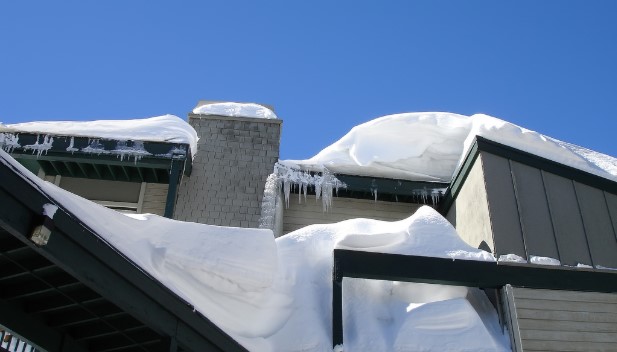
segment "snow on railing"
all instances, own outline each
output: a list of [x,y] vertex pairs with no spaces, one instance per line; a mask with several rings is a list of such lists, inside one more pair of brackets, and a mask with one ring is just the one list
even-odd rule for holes
[[4,351],[15,352],[36,352],[40,351],[23,339],[4,328],[0,325],[0,350]]

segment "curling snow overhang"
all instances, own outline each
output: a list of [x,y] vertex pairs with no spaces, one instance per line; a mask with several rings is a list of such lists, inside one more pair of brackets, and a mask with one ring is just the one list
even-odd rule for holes
[[[77,217],[27,179],[20,171],[6,163],[0,163],[0,270],[0,325],[7,328],[38,349],[50,351],[211,351],[247,351],[241,345],[162,284],[151,277],[107,243]],[[48,242],[35,244],[31,238],[34,229],[42,224],[50,231]],[[56,204],[57,210],[52,214],[43,215],[43,208],[49,204]]]
[[99,179],[116,181],[160,183],[170,184],[172,165],[180,163],[185,175],[190,175],[192,164],[190,146],[186,144],[146,141],[117,140],[98,138],[36,134],[19,132],[13,133],[0,133],[0,146],[22,164],[36,174],[40,167],[47,175]]

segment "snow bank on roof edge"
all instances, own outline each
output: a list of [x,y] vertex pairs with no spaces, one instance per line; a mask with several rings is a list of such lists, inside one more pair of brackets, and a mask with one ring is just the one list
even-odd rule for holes
[[246,117],[253,118],[274,119],[278,119],[277,115],[270,109],[262,105],[253,103],[244,103],[224,102],[222,103],[212,103],[203,105],[196,107],[193,111],[194,114],[214,115],[233,117]]
[[[36,187],[40,188],[58,208],[68,210],[112,246],[187,302],[251,351],[328,351],[332,349],[331,334],[332,250],[336,247],[349,249],[488,261],[496,260],[491,254],[469,246],[460,239],[452,226],[431,207],[422,207],[411,217],[395,222],[360,219],[349,220],[335,224],[310,226],[274,240],[271,230],[232,228],[177,221],[150,214],[124,215],[84,199],[38,178],[19,164],[4,151],[0,150],[0,162],[10,166]],[[353,335],[346,337],[346,351],[396,350],[444,350],[452,341],[457,341],[455,351],[473,350],[508,351],[508,337],[502,333],[497,316],[486,296],[476,289],[435,285],[363,280],[345,288],[344,314],[357,322],[346,326]],[[432,327],[429,332],[421,327],[428,325]],[[466,324],[452,324],[458,321]]]
[[39,121],[4,125],[3,127],[20,132],[74,136],[120,140],[132,140],[189,144],[193,156],[197,153],[197,132],[185,121],[174,115],[167,114],[162,116],[141,119],[119,120],[73,121]]
[[477,114],[470,117],[451,113],[437,112],[420,112],[384,116],[354,127],[346,135],[308,160],[287,160],[280,162],[287,166],[316,170],[325,167],[334,172],[367,176],[405,179],[421,181],[450,182],[456,169],[459,166],[476,136],[480,136],[617,182],[617,159],[588,149],[554,139],[497,118],[482,114]]

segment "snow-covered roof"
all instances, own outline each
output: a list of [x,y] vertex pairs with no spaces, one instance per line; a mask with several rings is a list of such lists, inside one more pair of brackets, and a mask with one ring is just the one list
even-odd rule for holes
[[[445,219],[430,207],[422,207],[413,216],[397,222],[357,219],[326,225],[313,225],[276,239],[270,230],[223,227],[176,221],[150,214],[124,215],[84,199],[39,179],[0,149],[0,162],[9,166],[49,196],[53,203],[42,210],[53,218],[53,208],[58,207],[71,213],[108,243],[182,298],[249,350],[254,351],[332,351],[331,332],[332,252],[334,248],[487,261],[496,260],[491,254],[467,245]],[[346,351],[402,350],[443,350],[444,346],[455,346],[459,350],[506,351],[510,345],[507,334],[502,333],[496,313],[485,295],[475,288],[364,280],[346,280],[344,313],[353,323],[347,322]]]
[[117,120],[75,121],[43,121],[1,125],[1,132],[24,132],[42,134],[66,136],[74,136],[120,140],[130,140],[189,144],[193,156],[197,153],[197,132],[185,121],[177,116],[167,115],[141,119]]
[[494,117],[482,114],[469,116],[440,112],[420,112],[384,116],[354,127],[346,135],[308,160],[290,160],[280,161],[286,166],[312,170],[319,170],[324,167],[333,172],[355,175],[392,178],[421,181],[449,182],[477,135],[617,182],[617,159],[579,146],[563,142]]
[[219,102],[215,102],[213,103],[207,103],[202,105],[198,105],[193,111],[194,114],[227,116],[230,117],[246,117],[251,118],[274,119],[278,119],[277,115],[269,108],[263,105],[252,103]]

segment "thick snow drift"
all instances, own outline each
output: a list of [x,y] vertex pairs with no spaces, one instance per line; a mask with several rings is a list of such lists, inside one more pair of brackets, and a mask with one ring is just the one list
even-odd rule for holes
[[476,136],[482,136],[492,140],[606,178],[617,181],[617,159],[588,149],[557,140],[488,115],[478,114],[469,117],[457,114],[438,112],[426,112],[422,113],[407,113],[385,116],[354,127],[346,135],[308,160],[293,160],[281,161],[286,166],[319,171],[323,166],[335,173],[425,181],[449,182]]
[[190,144],[193,157],[197,151],[197,133],[187,122],[174,115],[165,115],[161,116],[142,119],[118,120],[74,121],[43,121],[2,125],[4,132],[25,132],[50,135],[75,136],[121,140],[146,141]]
[[[496,260],[491,254],[471,247],[461,240],[452,226],[431,207],[422,207],[412,217],[396,222],[358,219],[327,225],[313,225],[274,240],[271,230],[231,228],[176,221],[149,214],[127,216],[86,200],[39,179],[16,162],[5,151],[0,151],[0,160],[50,196],[51,202],[40,212],[46,212],[55,207],[71,212],[106,241],[147,272],[181,297],[251,351],[331,351],[331,303],[332,251],[335,247],[369,251],[488,261]],[[482,350],[499,351],[508,349],[508,337],[499,329],[497,315],[485,296],[477,290],[460,287],[363,280],[344,280],[345,351],[433,350],[470,351]]]
[[196,107],[193,111],[194,114],[215,115],[234,117],[265,118],[263,119],[276,119],[278,118],[272,110],[262,105],[253,103],[245,103],[224,102],[220,103],[212,103],[203,105]]

